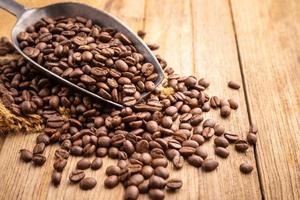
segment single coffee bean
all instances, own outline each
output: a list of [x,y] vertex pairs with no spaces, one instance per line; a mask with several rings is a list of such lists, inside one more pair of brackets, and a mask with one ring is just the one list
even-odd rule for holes
[[96,158],[92,161],[91,165],[91,169],[96,170],[101,168],[103,163],[103,162],[101,158]]
[[139,184],[138,188],[140,193],[143,194],[147,193],[149,190],[149,180],[145,180],[140,184]]
[[37,154],[33,155],[33,156],[32,160],[35,165],[42,166],[46,161],[46,157],[40,154]]
[[111,165],[107,167],[106,170],[106,174],[107,176],[116,175],[120,175],[121,170],[120,167],[113,165]]
[[21,149],[20,152],[20,159],[24,161],[25,162],[30,162],[32,160],[33,156],[32,152],[28,150],[24,149]]
[[110,175],[112,176],[108,176],[104,181],[104,184],[106,188],[113,188],[118,185],[119,181],[118,176],[114,175]]
[[167,181],[162,178],[158,176],[154,175],[150,177],[149,180],[149,187],[152,188],[156,188],[163,189],[166,185]]
[[137,186],[144,181],[144,179],[143,175],[142,175],[138,173],[136,174],[135,174],[129,177],[127,181],[126,180],[126,185],[129,186],[129,185],[133,185]]
[[166,151],[166,155],[169,160],[172,161],[176,155],[180,155],[179,151],[175,149],[169,149]]
[[154,173],[154,169],[149,165],[146,165],[142,167],[141,173],[144,177],[144,178],[148,179],[147,178],[151,177]]
[[245,152],[249,147],[248,143],[244,140],[239,140],[235,142],[235,149],[240,152]]
[[201,166],[203,162],[203,161],[202,157],[199,156],[194,154],[194,155],[189,156],[187,159],[188,163],[193,166],[196,167],[201,167]]
[[181,169],[183,166],[184,162],[184,158],[182,156],[178,155],[176,155],[173,159],[172,164],[173,162],[173,166],[177,169]]
[[213,119],[206,119],[203,123],[203,128],[207,127],[214,128],[214,127],[216,123]]
[[253,170],[253,166],[251,164],[247,163],[242,163],[240,166],[240,171],[245,174],[248,174],[252,172]]
[[72,155],[77,156],[81,156],[83,151],[83,148],[80,146],[73,146],[72,148],[71,146],[70,152]]
[[210,127],[205,127],[202,132],[202,136],[206,139],[210,139],[214,134],[214,129]]
[[205,149],[203,149],[205,148],[200,146],[196,148],[195,154],[203,158],[204,159],[206,159],[208,156],[207,150]]
[[217,161],[210,159],[206,159],[203,161],[202,168],[203,170],[209,172],[215,170],[218,166],[219,165]]
[[209,87],[210,83],[207,79],[203,78],[201,78],[200,80],[199,78],[198,84],[204,87],[205,88]]
[[218,146],[220,147],[216,147],[215,150],[215,154],[223,158],[227,158],[229,156],[229,152],[226,148],[222,147]]
[[58,160],[57,158],[53,165],[54,169],[59,172],[62,172],[65,167],[67,163],[67,160],[62,158],[58,158]]
[[257,141],[257,137],[256,134],[250,132],[249,134],[248,132],[247,139],[248,143],[252,145],[255,145]]
[[168,179],[169,175],[169,172],[168,171],[165,167],[159,166],[155,168],[154,173],[156,175],[161,177],[165,179]]
[[224,137],[216,137],[214,141],[214,144],[218,147],[224,147],[225,148],[229,146],[229,144],[228,140]]
[[235,110],[238,109],[238,103],[232,99],[228,99],[228,102],[230,106],[230,108]]
[[59,148],[61,149],[57,149],[55,152],[55,157],[58,158],[68,159],[69,155],[69,152],[67,150],[63,149]]
[[197,141],[196,142],[200,145],[201,145],[205,142],[205,138],[201,135],[199,134],[194,134],[191,136],[191,140]]
[[241,87],[240,86],[237,82],[233,81],[229,81],[228,83],[228,87],[232,88],[233,89],[237,90]]
[[125,189],[124,200],[134,200],[138,199],[139,195],[139,191],[137,186],[131,185],[129,186]]
[[85,174],[83,170],[73,170],[69,176],[70,181],[73,182],[78,182],[82,180],[85,176]]
[[231,110],[229,106],[222,106],[220,112],[221,116],[225,118],[227,117],[231,114]]
[[220,99],[216,96],[212,96],[214,97],[211,97],[210,101],[210,105],[212,108],[216,108],[220,106]]
[[158,129],[158,125],[156,121],[148,121],[146,124],[146,129],[151,133],[153,133],[157,131]]
[[196,149],[194,147],[184,146],[186,147],[181,147],[183,148],[179,149],[180,154],[185,157],[191,156],[191,155],[195,153]]
[[239,136],[235,134],[227,133],[225,133],[224,136],[230,143],[234,143],[239,140]]
[[173,179],[169,179],[166,186],[167,186],[167,189],[173,191],[181,188],[183,184],[182,180],[181,180],[177,178],[171,178]]
[[52,175],[51,180],[54,186],[56,186],[60,184],[62,176],[60,172],[54,171],[53,171]]
[[128,70],[129,68],[127,64],[122,60],[117,60],[115,63],[117,69],[123,72],[129,71]]
[[225,131],[224,125],[223,127],[221,124],[216,124],[214,128],[215,132],[216,137],[217,136],[219,136],[223,135],[223,134]]
[[94,178],[90,177],[86,177],[82,179],[79,184],[80,188],[84,190],[88,190],[94,188],[96,186],[97,182]]
[[83,170],[88,169],[91,165],[91,161],[90,163],[89,159],[84,158],[80,160],[79,160],[76,165],[77,169],[79,169]]
[[45,148],[45,144],[43,143],[38,143],[38,145],[37,143],[33,149],[33,154],[42,154],[44,152]]
[[148,194],[149,194],[150,199],[155,200],[163,200],[165,198],[165,194],[164,194],[163,190],[159,189],[150,189]]
[[168,163],[167,159],[163,158],[155,158],[157,159],[153,159],[151,164],[153,168],[159,167],[157,166],[167,167]]

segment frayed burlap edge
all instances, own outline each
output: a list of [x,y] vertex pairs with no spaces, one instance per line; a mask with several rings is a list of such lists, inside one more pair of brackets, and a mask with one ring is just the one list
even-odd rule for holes
[[34,114],[29,115],[25,117],[21,116],[17,116],[10,112],[4,105],[0,99],[0,134],[5,135],[10,132],[22,132],[26,133],[37,132],[41,130],[42,129],[41,125],[42,119],[41,121],[41,116]]

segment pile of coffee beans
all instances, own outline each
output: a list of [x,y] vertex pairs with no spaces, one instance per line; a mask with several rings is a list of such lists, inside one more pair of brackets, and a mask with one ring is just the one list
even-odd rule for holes
[[[43,152],[49,145],[59,143],[60,147],[55,151],[55,161],[53,167],[52,182],[56,187],[61,183],[62,174],[70,156],[78,156],[82,158],[69,176],[69,182],[78,183],[81,189],[86,190],[94,188],[98,183],[95,177],[86,177],[85,170],[89,169],[96,170],[100,169],[103,163],[102,158],[107,156],[118,160],[117,165],[107,166],[104,183],[105,187],[110,189],[122,184],[125,188],[124,199],[138,199],[139,194],[148,194],[151,199],[164,199],[165,191],[173,192],[181,188],[183,184],[182,180],[171,177],[166,167],[171,164],[176,169],[181,169],[185,162],[206,172],[211,172],[220,165],[216,160],[209,158],[207,151],[202,145],[213,139],[215,146],[215,154],[224,159],[228,157],[230,153],[227,147],[232,144],[238,152],[244,152],[248,150],[250,145],[254,145],[257,139],[256,135],[258,131],[256,126],[252,126],[246,139],[241,138],[238,134],[229,133],[221,124],[212,119],[204,119],[204,112],[219,108],[221,117],[228,117],[233,109],[238,109],[238,104],[232,99],[227,100],[214,96],[210,97],[205,91],[209,85],[209,81],[203,78],[198,80],[195,76],[184,77],[175,73],[165,60],[158,56],[158,60],[165,71],[166,77],[161,89],[145,89],[153,92],[140,103],[132,103],[132,106],[118,109],[94,101],[89,97],[72,91],[67,87],[56,83],[41,75],[22,57],[16,60],[0,60],[0,88],[7,88],[0,91],[2,102],[14,115],[27,116],[34,113],[43,117],[43,132],[36,137],[36,144],[32,151],[24,149],[20,151],[21,160],[40,166],[47,162]],[[147,77],[154,77],[155,72],[150,68],[151,64],[135,62],[127,63],[127,58],[135,58],[138,54],[122,34],[111,28],[100,28],[89,20],[79,17],[54,19],[45,18],[19,35],[19,40],[23,50],[46,66],[64,73],[61,66],[66,66],[65,70],[82,70],[81,76],[76,78],[77,83],[85,87],[96,86],[106,91],[113,91],[109,80],[113,80],[119,85],[120,79],[129,80],[131,85],[136,88],[136,93],[126,92],[118,86],[114,89],[121,93],[123,98],[135,97],[139,83],[148,82]],[[82,76],[94,78],[88,71],[83,69],[87,64],[91,70],[96,67],[107,70],[107,80],[99,80],[90,85],[81,80]],[[249,173],[254,169],[250,163],[242,163],[239,170],[245,174]],[[116,62],[125,63],[129,68],[125,71],[118,71]],[[113,55],[107,56],[102,54],[112,46],[118,47],[120,52],[113,48]],[[83,44],[81,46],[73,42],[78,35],[83,38],[77,40]],[[96,55],[104,56],[103,62],[96,60]],[[123,75],[118,78],[111,75],[110,71]],[[141,82],[131,82],[134,78],[140,76]],[[133,78],[125,77],[126,72],[133,73]],[[57,57],[57,51],[62,48],[63,54]],[[97,86],[106,84],[107,90]],[[95,47],[99,48],[96,53],[90,49]],[[140,31],[139,36],[145,36],[144,32]],[[120,56],[121,49],[127,52]],[[152,45],[152,49],[156,49],[159,45]],[[89,54],[91,59],[82,58]],[[76,60],[75,54],[79,55],[80,59]],[[134,68],[136,72],[131,72],[130,68]],[[94,66],[98,62],[99,66]]]
[[[152,92],[155,88],[155,82],[158,78],[155,68],[151,63],[145,61],[144,56],[138,52],[130,40],[125,35],[110,27],[102,27],[93,23],[92,20],[81,17],[70,18],[68,17],[61,17],[53,19],[48,17],[44,17],[33,25],[28,27],[25,32],[20,32],[17,37],[20,47],[26,55],[33,59],[38,63],[60,76],[106,99],[129,106],[134,105],[144,92]],[[149,45],[152,49],[158,48],[153,45]]]

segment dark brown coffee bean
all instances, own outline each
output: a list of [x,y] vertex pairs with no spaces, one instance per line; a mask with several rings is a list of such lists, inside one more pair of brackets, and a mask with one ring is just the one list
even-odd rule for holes
[[238,139],[239,141],[239,136],[235,134],[227,133],[225,133],[224,136],[230,143],[235,143]]
[[226,148],[222,147],[218,146],[220,147],[216,147],[215,150],[215,154],[223,158],[227,158],[229,156],[229,152]]
[[178,110],[175,106],[171,106],[169,107],[165,110],[165,114],[170,115],[168,116],[172,116],[178,112]]
[[166,152],[167,159],[168,158],[171,162],[173,160],[175,156],[180,155],[179,151],[175,149],[168,149]]
[[148,194],[149,194],[150,199],[155,200],[163,200],[165,198],[165,194],[164,194],[163,190],[159,189],[150,189]]
[[232,99],[228,99],[228,102],[230,106],[230,108],[235,110],[238,109],[238,103]]
[[216,123],[213,119],[206,119],[203,123],[203,128],[207,127],[214,128]]
[[229,144],[228,140],[224,137],[216,137],[214,141],[214,144],[218,147],[224,147],[225,148],[229,146]]
[[197,84],[197,80],[194,76],[190,76],[184,81],[186,82],[184,82],[187,87],[192,87],[196,85]]
[[120,175],[121,170],[118,166],[110,165],[112,166],[108,166],[106,169],[106,174],[107,176],[116,175]]
[[53,171],[52,175],[51,180],[54,186],[55,185],[56,186],[60,184],[62,176],[60,172],[54,171]]
[[42,154],[44,152],[45,148],[45,144],[43,143],[39,143],[38,145],[37,143],[33,149],[33,154]]
[[138,187],[140,193],[143,194],[147,193],[149,190],[149,180],[144,180]]
[[32,160],[35,165],[42,166],[46,161],[46,157],[40,154],[37,154],[33,155],[33,156]]
[[121,72],[125,72],[128,71],[129,68],[127,64],[122,60],[117,60],[115,63],[117,69],[121,71]]
[[239,166],[241,167],[239,168],[242,173],[247,174],[251,173],[253,170],[253,166],[251,164],[247,163],[243,163]]
[[21,149],[20,152],[20,159],[24,161],[25,162],[30,162],[32,160],[33,156],[32,152],[28,150],[24,149]]
[[221,124],[216,124],[214,128],[215,132],[216,137],[217,136],[219,136],[223,135],[223,134],[225,131],[224,125],[223,127]]
[[143,166],[143,167],[141,171],[141,173],[145,178],[146,179],[150,177],[154,174],[154,170],[150,165],[147,165]]
[[195,153],[195,151],[196,151],[194,147],[184,146],[186,147],[181,147],[183,148],[179,149],[180,154],[185,157],[191,156],[191,155]]
[[79,160],[76,165],[77,169],[79,169],[83,170],[88,169],[91,165],[91,163],[88,159],[84,158],[80,160]]
[[197,134],[195,134],[191,136],[191,140],[197,141],[196,142],[200,145],[201,145],[205,142],[205,138],[201,135]]
[[54,163],[53,166],[56,171],[61,172],[62,172],[65,167],[67,163],[67,160],[62,158],[58,158]]
[[255,145],[257,141],[257,137],[256,134],[250,132],[249,134],[248,132],[247,139],[248,143],[252,145]]
[[203,158],[204,159],[206,159],[208,157],[208,153],[207,152],[204,148],[205,147],[200,147],[202,146],[198,147],[197,146],[195,153],[197,155]]
[[149,178],[149,187],[152,188],[157,188],[161,189],[165,187],[167,182],[162,178],[158,176],[154,175],[153,176]]
[[69,176],[70,181],[73,182],[78,182],[84,178],[85,176],[85,174],[83,170],[73,170]]
[[232,88],[233,89],[237,90],[241,87],[240,86],[237,82],[233,81],[229,81],[228,83],[228,87]]
[[248,143],[244,140],[239,140],[235,142],[235,149],[240,152],[245,152],[249,147]]
[[48,145],[50,143],[50,139],[48,135],[46,134],[41,134],[37,136],[36,141],[37,144],[41,143],[45,143],[43,144]]
[[203,161],[202,168],[203,170],[209,172],[215,170],[218,166],[219,165],[217,161],[210,159],[206,159]]
[[104,186],[107,188],[113,188],[118,185],[119,181],[118,176],[114,175],[110,175],[112,176],[108,176],[104,181]]
[[27,47],[23,49],[23,51],[27,56],[31,58],[35,58],[39,55],[40,51],[40,50],[35,48],[29,47]]
[[72,155],[77,156],[81,156],[83,151],[83,148],[79,146],[73,146],[72,148],[71,146],[70,152]]
[[59,148],[61,149],[57,149],[55,152],[55,157],[58,158],[68,159],[69,155],[69,152],[67,150],[63,149]]
[[216,96],[212,96],[214,97],[211,97],[210,101],[210,105],[212,108],[216,108],[220,106],[220,99]]
[[214,134],[214,129],[210,127],[205,127],[202,132],[202,136],[206,139],[210,139]]
[[193,140],[185,140],[187,141],[183,141],[182,146],[185,147],[190,147],[197,148],[199,146],[198,142],[197,142]]
[[91,169],[96,170],[101,168],[103,164],[103,162],[101,158],[96,158],[92,161],[91,165]]
[[182,180],[181,180],[177,178],[171,178],[173,179],[169,179],[166,186],[167,186],[167,189],[173,191],[181,188],[183,184]]
[[201,78],[200,80],[199,78],[198,84],[204,87],[205,88],[209,87],[210,83],[207,79],[203,78]]
[[167,168],[160,166],[158,167],[156,167],[154,171],[154,174],[157,176],[159,176],[165,179],[168,179],[169,175],[169,173],[167,169]]
[[231,114],[231,110],[229,106],[222,106],[220,112],[221,116],[226,118],[227,117]]
[[138,186],[138,185],[144,181],[144,179],[143,175],[136,173],[138,174],[135,174],[131,176],[130,177],[127,181],[126,184],[127,186],[132,185]]
[[167,167],[168,163],[167,159],[163,158],[155,158],[157,159],[153,159],[151,164],[153,168],[159,167],[157,166]]
[[139,195],[139,191],[137,186],[131,185],[127,187],[124,194],[124,200],[134,200],[138,199]]
[[90,177],[86,177],[82,179],[79,184],[80,188],[84,190],[88,190],[94,188],[96,186],[97,182],[94,178]]
[[201,157],[197,155],[192,155],[188,157],[187,160],[189,164],[195,167],[201,167],[203,161],[202,157]]
[[183,166],[184,162],[184,158],[182,156],[178,155],[174,157],[172,162],[174,167],[177,169],[181,169]]

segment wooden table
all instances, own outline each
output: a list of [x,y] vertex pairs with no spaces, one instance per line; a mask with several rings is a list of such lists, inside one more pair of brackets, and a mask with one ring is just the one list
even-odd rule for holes
[[[166,195],[166,199],[195,199],[210,200],[261,199],[300,199],[300,13],[300,0],[293,0],[173,0],[83,0],[77,2],[84,2],[114,14],[127,23],[135,30],[143,30],[147,31],[146,41],[159,43],[161,47],[159,52],[177,72],[183,75],[189,75],[193,74],[199,77],[206,77],[212,82],[208,91],[210,95],[216,95],[226,98],[232,97],[239,102],[240,107],[229,119],[221,120],[217,112],[210,112],[209,117],[213,117],[225,124],[227,130],[245,137],[250,123],[256,123],[259,128],[259,138],[257,146],[243,154],[233,151],[228,159],[219,159],[220,165],[218,169],[211,173],[204,173],[200,170],[186,165],[181,171],[172,171],[171,177],[181,177],[185,185],[178,193]],[[122,199],[123,188],[119,185],[116,189],[110,190],[104,189],[103,184],[105,166],[115,162],[106,158],[104,168],[96,172],[88,171],[87,173],[96,177],[98,181],[97,187],[91,191],[82,191],[78,189],[78,185],[70,185],[67,177],[78,159],[72,158],[64,171],[62,183],[58,188],[53,187],[50,183],[55,146],[47,150],[46,156],[50,157],[43,167],[37,168],[19,161],[18,151],[23,147],[32,149],[36,135],[9,134],[6,138],[0,138],[0,199]],[[2,10],[0,16],[0,36],[9,35],[12,26],[16,19]],[[256,167],[250,175],[244,175],[239,172],[239,164],[244,161],[252,162]],[[20,0],[20,2],[29,7],[41,6],[60,1],[56,0],[33,1],[29,0]],[[230,90],[227,86],[228,80],[236,80],[244,86],[238,91]],[[215,158],[212,150],[209,156]],[[212,149],[213,144],[206,144]],[[148,199],[145,195],[140,199]]]

